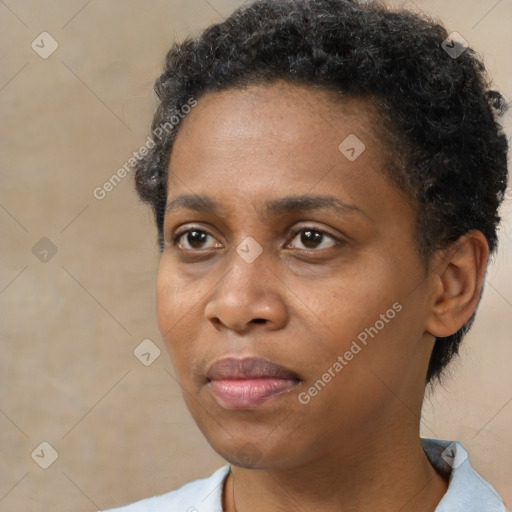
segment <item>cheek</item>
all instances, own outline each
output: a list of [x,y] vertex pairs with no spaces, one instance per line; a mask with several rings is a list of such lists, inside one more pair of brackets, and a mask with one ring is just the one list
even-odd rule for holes
[[168,269],[162,260],[159,267],[156,282],[156,304],[157,318],[160,330],[163,337],[166,338],[165,333],[172,327],[176,314],[176,307],[179,303],[177,300],[177,295],[174,289],[174,284],[172,278],[172,269]]
[[156,303],[159,325],[168,327],[174,325],[181,319],[193,313],[201,300],[204,290],[197,284],[197,280],[192,279],[184,274],[178,267],[171,256],[164,254],[159,265],[156,281]]
[[[366,329],[372,326],[379,320],[381,314],[385,314],[399,298],[399,292],[395,283],[382,277],[389,273],[389,269],[384,268],[377,260],[370,263],[362,265],[362,271],[353,267],[342,271],[332,279],[323,281],[320,294],[307,294],[307,290],[304,290],[305,295],[318,320],[327,327],[331,337],[351,340]],[[394,311],[391,311],[389,316],[393,316]],[[373,267],[373,271],[369,270]]]
[[308,302],[315,315],[313,323],[317,326],[310,331],[325,333],[320,347],[317,342],[308,344],[311,351],[320,348],[313,356],[326,370],[332,366],[338,356],[342,356],[347,366],[360,366],[361,370],[375,367],[375,370],[395,372],[399,366],[405,364],[414,351],[414,338],[421,338],[421,312],[416,303],[417,295],[421,290],[411,295],[406,279],[401,280],[391,279],[385,276],[396,275],[386,262],[376,260],[364,264],[365,272],[352,271],[341,276],[329,283],[326,282],[320,295],[310,294]]
[[194,303],[193,298],[184,285],[172,265],[165,261],[164,257],[162,257],[157,276],[156,283],[156,308],[158,325],[163,339],[173,359],[179,357],[179,348],[188,345],[182,341],[190,327],[191,319],[194,309]]

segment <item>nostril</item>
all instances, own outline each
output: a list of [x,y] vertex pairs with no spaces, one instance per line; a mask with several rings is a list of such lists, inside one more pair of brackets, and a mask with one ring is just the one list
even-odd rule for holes
[[261,318],[257,318],[252,320],[253,323],[265,323],[266,321],[265,319]]

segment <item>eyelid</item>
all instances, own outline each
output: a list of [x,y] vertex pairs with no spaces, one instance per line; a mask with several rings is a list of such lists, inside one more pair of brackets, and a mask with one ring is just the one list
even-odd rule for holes
[[[331,239],[336,245],[340,245],[344,243],[344,241],[323,228],[318,227],[308,223],[300,226],[296,226],[289,230],[286,238],[291,241],[301,232],[308,229],[319,233]],[[182,229],[177,229],[172,238],[172,246],[178,246],[178,240],[190,231],[197,230],[205,233],[209,236],[216,238],[209,230],[201,226],[188,225]],[[300,251],[317,252],[321,252],[321,250],[309,249],[303,249]],[[191,252],[198,252],[204,249],[184,249]]]
[[[205,227],[191,225],[187,225],[184,229],[179,229],[173,234],[172,239],[172,246],[176,246],[180,238],[187,233],[194,230],[206,233],[209,236],[216,238],[209,230],[204,228]],[[197,249],[193,251],[201,251]]]
[[[307,224],[302,226],[296,227],[291,230],[289,235],[290,241],[294,239],[301,232],[309,229],[309,230],[317,232],[331,239],[337,245],[341,245],[343,242],[343,240],[324,229],[310,224]],[[312,249],[302,249],[302,251],[315,252],[320,252],[323,250]],[[325,250],[329,249],[324,249]]]

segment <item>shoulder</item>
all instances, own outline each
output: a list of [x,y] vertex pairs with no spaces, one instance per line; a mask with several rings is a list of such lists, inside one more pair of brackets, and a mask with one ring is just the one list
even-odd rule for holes
[[505,505],[492,485],[484,480],[471,466],[468,454],[460,442],[429,439],[422,439],[423,448],[432,465],[439,473],[446,476],[449,480],[448,490],[437,507],[435,512],[507,512]]
[[229,465],[225,465],[206,478],[195,480],[186,484],[179,488],[164,494],[144,499],[122,507],[106,510],[103,512],[163,512],[167,511],[171,512],[222,512],[222,490],[225,479],[229,473],[230,468]]

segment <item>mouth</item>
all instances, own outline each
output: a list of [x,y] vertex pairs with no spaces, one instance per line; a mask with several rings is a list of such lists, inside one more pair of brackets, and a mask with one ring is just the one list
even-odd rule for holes
[[207,372],[207,384],[217,402],[223,407],[229,409],[248,409],[257,407],[277,396],[290,391],[302,381],[296,373],[272,361],[262,358],[241,358],[228,357],[214,363]]

